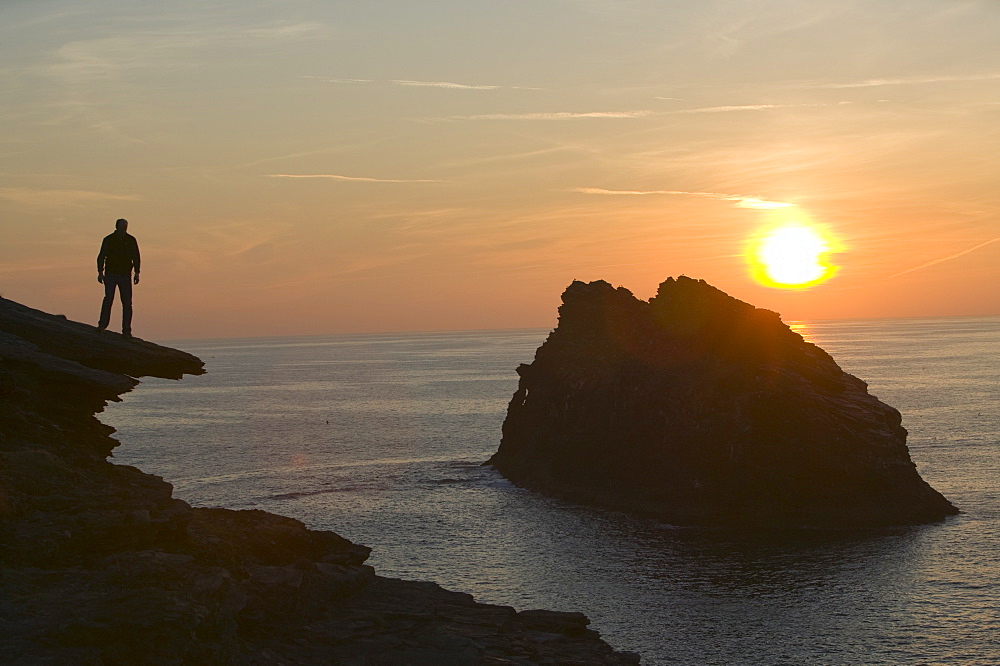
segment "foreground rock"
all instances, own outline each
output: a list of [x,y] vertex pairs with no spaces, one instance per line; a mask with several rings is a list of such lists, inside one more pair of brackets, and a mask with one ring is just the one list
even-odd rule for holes
[[649,303],[603,281],[571,284],[563,295],[558,326],[538,350],[532,364],[519,366],[520,383],[508,407],[501,445],[489,462],[516,484],[579,501],[654,515],[674,524],[868,527],[928,523],[959,512],[919,476],[910,458],[899,412],[868,393],[866,383],[844,372],[828,354],[782,324],[777,314],[734,299],[703,281],[682,277],[665,281]]
[[173,497],[170,484],[132,467],[113,465],[105,459],[117,442],[93,414],[138,384],[134,377],[149,375],[174,378],[203,372],[201,360],[185,353],[95,329],[0,299],[0,627],[0,660],[5,664],[180,664],[459,664],[520,663],[625,664],[639,661],[634,655],[615,652],[587,627],[588,619],[580,614],[531,611],[479,604],[468,595],[447,591],[434,584],[381,578],[365,562],[370,550],[329,532],[311,531],[295,520],[259,511],[196,509]]

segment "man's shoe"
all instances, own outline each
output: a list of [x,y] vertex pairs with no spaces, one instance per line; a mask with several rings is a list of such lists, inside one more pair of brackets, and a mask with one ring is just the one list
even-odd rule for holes
[[123,332],[122,334],[124,338],[131,339],[133,338],[133,336],[131,332]]
[[103,333],[106,331],[106,327],[104,326],[99,326],[98,325],[97,330],[99,333]]

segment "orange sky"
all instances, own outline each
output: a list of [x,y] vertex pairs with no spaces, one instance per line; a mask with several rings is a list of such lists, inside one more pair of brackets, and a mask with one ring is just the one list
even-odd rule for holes
[[[144,270],[136,294],[135,334],[152,339],[380,331],[553,326],[560,293],[573,280],[606,279],[647,299],[666,276],[700,277],[744,301],[779,311],[786,320],[855,317],[1000,314],[1000,4],[988,0],[817,2],[792,1],[671,3],[634,0],[475,1],[332,3],[315,0],[220,2],[8,1],[0,5],[0,295],[95,324],[102,294],[93,263],[102,237],[124,216],[142,248]],[[744,254],[751,237],[780,218],[820,224],[842,242],[834,278],[809,290],[764,288],[752,279]]]

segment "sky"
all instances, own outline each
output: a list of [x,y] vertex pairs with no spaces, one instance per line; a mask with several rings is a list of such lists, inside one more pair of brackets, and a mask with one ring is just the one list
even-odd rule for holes
[[[781,313],[784,320],[1000,314],[1000,3],[995,0],[727,0],[283,1],[2,0],[0,18],[0,296],[95,324],[104,290],[96,281],[96,252],[117,218],[127,218],[143,253],[142,280],[135,290],[135,334],[153,339],[539,327],[553,327],[560,294],[572,280],[605,280],[648,299],[667,276],[699,277],[740,299]],[[809,289],[779,289],[754,280],[746,249],[763,230],[788,221],[815,226],[837,240],[834,277]]]

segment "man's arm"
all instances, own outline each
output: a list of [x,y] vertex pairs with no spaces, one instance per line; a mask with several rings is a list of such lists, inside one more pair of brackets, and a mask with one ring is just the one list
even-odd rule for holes
[[103,284],[103,277],[105,264],[108,251],[108,240],[106,237],[102,242],[102,244],[97,259],[98,282]]
[[140,265],[141,258],[137,241],[133,238],[132,244],[133,246],[133,256],[134,278],[134,283],[138,284],[139,281]]

